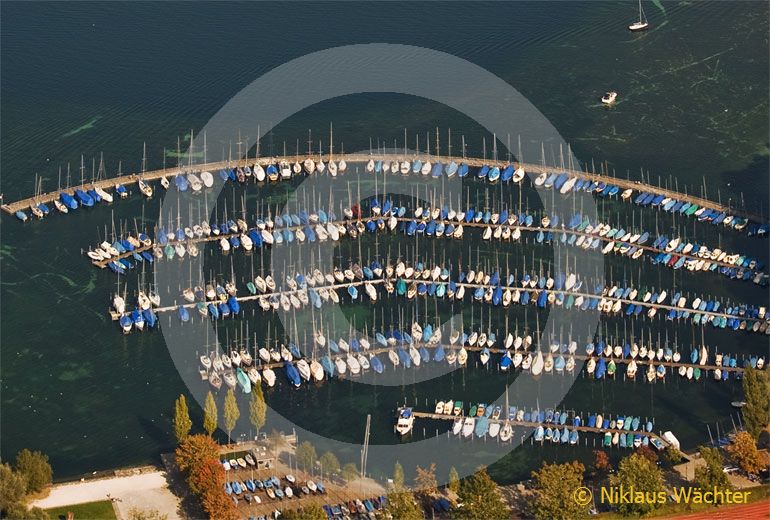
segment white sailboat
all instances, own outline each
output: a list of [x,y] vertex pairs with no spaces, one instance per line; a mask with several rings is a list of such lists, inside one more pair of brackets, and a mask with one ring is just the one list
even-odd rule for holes
[[639,0],[639,20],[629,25],[628,28],[629,30],[634,32],[647,30],[649,28],[649,24],[647,20],[642,7],[641,0]]

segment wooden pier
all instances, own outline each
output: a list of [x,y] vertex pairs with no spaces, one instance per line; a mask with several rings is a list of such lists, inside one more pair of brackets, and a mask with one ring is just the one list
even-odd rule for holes
[[[3,204],[1,208],[11,215],[20,210],[26,210],[32,205],[43,203],[49,204],[59,197],[61,190],[71,194],[77,189],[87,190],[97,187],[104,189],[112,189],[117,183],[126,186],[138,183],[140,179],[149,182],[159,180],[164,177],[170,179],[177,175],[191,172],[208,171],[215,172],[221,169],[257,164],[265,166],[285,161],[291,164],[297,161],[301,163],[307,158],[318,160],[320,156],[303,154],[299,156],[283,156],[252,158],[193,165],[192,168],[181,166],[124,175],[112,178],[101,179],[74,186]],[[564,173],[582,179],[616,185],[622,190],[631,189],[637,192],[646,192],[696,204],[699,206],[751,220],[758,223],[764,223],[766,218],[746,210],[699,197],[628,179],[624,179],[595,173],[556,167],[514,162],[515,167],[523,167],[528,174],[553,173]],[[424,153],[410,155],[394,154],[337,154],[332,157],[335,161],[345,160],[348,164],[368,162],[370,159],[387,161],[408,160],[415,159],[446,162],[465,163],[472,167],[491,166],[506,166],[507,162],[477,158],[438,156]],[[399,173],[389,175],[399,176]]]

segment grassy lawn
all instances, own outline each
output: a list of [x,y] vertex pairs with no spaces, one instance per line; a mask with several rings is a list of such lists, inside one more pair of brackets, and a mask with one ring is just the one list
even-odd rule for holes
[[66,519],[67,511],[73,511],[75,520],[118,520],[114,512],[112,503],[108,500],[91,502],[55,508],[45,510],[52,520]]

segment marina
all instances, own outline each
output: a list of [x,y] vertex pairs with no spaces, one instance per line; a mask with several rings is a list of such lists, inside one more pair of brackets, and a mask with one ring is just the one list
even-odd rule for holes
[[[26,475],[25,448],[51,465],[54,481],[35,492],[28,486],[18,504],[86,518],[94,500],[118,517],[218,518],[252,520],[297,516],[357,520],[424,517],[552,518],[559,512],[535,510],[549,497],[572,511],[567,481],[588,486],[595,499],[574,517],[627,513],[597,500],[599,488],[627,478],[629,460],[661,475],[666,490],[700,487],[701,467],[753,492],[768,476],[743,467],[732,451],[756,431],[758,405],[768,376],[770,283],[766,77],[756,52],[767,49],[765,5],[647,2],[546,5],[536,2],[442,6],[330,4],[240,4],[224,10],[207,4],[14,5],[3,9],[2,247],[2,454],[11,474]],[[669,501],[654,516],[674,516],[679,505]],[[311,28],[325,37],[311,38],[291,28]],[[412,497],[418,513],[398,511]],[[484,483],[483,501],[468,491]],[[242,39],[239,27],[258,27]]]

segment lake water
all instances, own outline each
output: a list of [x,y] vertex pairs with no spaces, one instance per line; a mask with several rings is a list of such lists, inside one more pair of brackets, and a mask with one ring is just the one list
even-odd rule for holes
[[[621,176],[644,169],[653,178],[696,192],[706,182],[709,197],[744,201],[754,211],[768,213],[768,4],[759,2],[644,3],[653,30],[637,36],[624,29],[636,13],[629,2],[444,4],[388,3],[363,6],[349,3],[294,4],[3,3],[2,9],[2,191],[8,201],[32,194],[37,174],[49,190],[57,187],[59,166],[70,163],[73,182],[80,179],[80,156],[85,153],[86,177],[103,151],[108,174],[140,168],[143,142],[147,143],[148,169],[163,166],[163,149],[176,149],[178,137],[200,128],[233,94],[270,69],[310,52],[346,44],[376,42],[400,43],[438,49],[476,63],[509,82],[547,116],[582,161],[605,162]],[[80,250],[100,241],[112,221],[133,223],[134,217],[156,218],[157,202],[145,203],[137,194],[126,202],[23,225],[2,215],[2,457],[8,459],[24,446],[49,453],[58,479],[115,466],[157,461],[159,453],[173,448],[171,417],[174,398],[185,389],[158,333],[121,335],[104,311],[116,281],[111,273],[91,269]],[[401,142],[404,127],[422,135],[438,126],[466,136],[469,154],[481,154],[482,130],[465,117],[435,103],[409,96],[369,94],[334,99],[308,108],[277,126],[272,137],[276,153],[306,139],[307,129],[324,136],[331,121],[346,150],[368,149],[370,137]],[[583,412],[600,409],[655,417],[660,428],[674,430],[686,449],[708,440],[706,425],[729,427],[730,403],[738,394],[739,384],[671,380],[664,384],[596,382],[580,378],[563,405]],[[411,385],[407,374],[404,386],[363,391],[347,380],[289,393],[284,386],[267,393],[269,401],[300,425],[353,443],[362,440],[366,414],[372,413],[372,442],[392,443],[391,411],[399,401],[430,403],[444,397],[433,382]],[[650,285],[671,286],[767,305],[767,290],[709,275],[677,274],[675,281],[668,269],[642,268],[614,260],[607,263],[615,279],[643,276]],[[508,376],[468,368],[445,377],[440,384],[468,402],[500,394]],[[519,478],[546,458],[569,458],[580,454],[577,450],[523,447],[492,469],[501,480]],[[688,233],[767,259],[767,243],[687,223]],[[715,331],[708,327],[705,340],[727,352],[752,353],[767,351],[765,338]],[[656,322],[652,330],[644,323],[635,325],[688,346],[691,337],[700,342],[700,328]],[[598,99],[608,88],[620,92],[621,102],[609,111],[599,106]],[[227,273],[231,263],[209,252],[208,267]],[[609,334],[623,334],[622,320],[607,320]],[[249,326],[263,336],[262,322],[252,319]],[[654,217],[645,216],[645,229],[654,229]],[[238,270],[247,269],[251,260],[238,259]],[[200,423],[200,409],[193,408],[193,421]],[[512,311],[511,319],[523,319],[523,311]],[[339,423],[352,425],[342,434]]]

